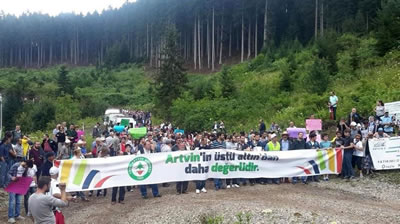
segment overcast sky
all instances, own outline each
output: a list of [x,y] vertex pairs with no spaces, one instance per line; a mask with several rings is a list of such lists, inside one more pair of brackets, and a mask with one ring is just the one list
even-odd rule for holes
[[[0,0],[0,11],[3,11],[7,14],[13,14],[18,16],[27,11],[32,12],[40,12],[54,16],[55,16],[61,13],[75,12],[77,14],[81,13],[85,14],[88,12],[93,12],[96,10],[100,13],[104,9],[108,8],[110,6],[114,8],[118,8],[122,6],[127,0]],[[136,0],[128,0],[130,3]]]

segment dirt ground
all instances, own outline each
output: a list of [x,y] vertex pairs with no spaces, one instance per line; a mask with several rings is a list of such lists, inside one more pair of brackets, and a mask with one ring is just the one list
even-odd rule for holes
[[[299,184],[293,184],[242,186],[238,188],[215,191],[212,187],[212,181],[207,183],[208,193],[195,194],[194,182],[190,182],[188,194],[176,195],[174,183],[169,187],[159,187],[162,198],[153,198],[149,189],[149,199],[142,199],[139,191],[136,187],[133,192],[126,192],[125,204],[111,205],[111,189],[106,197],[91,197],[89,202],[71,203],[69,207],[63,210],[67,223],[173,223],[204,223],[208,219],[209,223],[338,223],[400,223],[400,189],[399,185],[386,182],[376,178],[367,178],[348,182],[339,179],[335,179],[328,182],[312,183],[307,185]],[[0,223],[4,223],[7,219],[4,205],[0,210]],[[31,223],[30,220],[17,223]]]

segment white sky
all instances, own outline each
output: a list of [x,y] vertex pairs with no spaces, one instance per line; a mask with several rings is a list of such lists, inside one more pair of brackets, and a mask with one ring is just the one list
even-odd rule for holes
[[82,12],[84,15],[88,12],[94,12],[96,9],[100,14],[103,9],[107,9],[110,5],[113,8],[118,8],[122,6],[126,1],[133,2],[136,0],[0,0],[0,10],[7,14],[12,14],[18,16],[27,11],[32,12],[39,12],[53,16],[55,16],[61,13],[68,13],[73,12],[77,14]]

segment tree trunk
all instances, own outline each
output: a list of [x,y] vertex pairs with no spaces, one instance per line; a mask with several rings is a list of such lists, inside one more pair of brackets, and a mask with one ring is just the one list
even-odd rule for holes
[[194,23],[194,36],[193,34],[194,42],[193,46],[194,60],[194,70],[198,69],[197,68],[197,23],[196,18],[195,16]]
[[147,22],[146,25],[146,30],[147,28],[146,33],[146,56],[148,59],[149,55],[149,26]]
[[242,11],[242,16],[241,20],[242,24],[241,33],[242,31],[241,36],[241,62],[245,61],[244,60],[244,28],[245,30],[244,23],[244,16]]
[[321,0],[321,5],[320,20],[320,36],[323,37],[324,35],[324,0]]
[[212,71],[216,70],[215,69],[215,63],[214,65],[215,61],[215,11],[213,6],[212,13],[212,48],[211,46],[212,52],[212,58],[211,62],[212,66]]
[[52,65],[53,54],[52,50],[53,52],[52,47],[52,42],[50,43],[49,58],[49,64]]
[[199,70],[203,69],[202,68],[201,61],[201,32],[200,28],[201,28],[200,16],[198,16],[197,34],[198,36],[198,56]]
[[316,40],[318,36],[318,7],[319,3],[318,5],[318,0],[315,0],[315,28],[314,32],[315,38]]
[[210,68],[210,35],[209,28],[210,30],[209,25],[209,16],[207,16],[207,29],[206,33],[207,37],[206,40],[207,44],[206,42],[207,48],[207,66],[209,70]]
[[232,49],[232,21],[230,24],[229,39],[229,57],[233,56],[232,55],[231,53]]
[[223,5],[222,16],[221,21],[220,36],[220,44],[219,59],[219,63],[221,66],[222,62],[222,58],[223,46],[223,35],[224,31],[223,33],[224,25],[224,7]]
[[249,16],[249,20],[248,33],[248,52],[247,59],[249,59],[251,55],[251,19]]
[[[150,30],[150,67],[154,66],[153,65],[153,34],[152,29],[152,25],[151,23]],[[185,40],[186,42],[186,37]],[[186,45],[185,48],[186,50]]]
[[255,51],[254,57],[257,57],[258,51],[258,25],[257,10],[257,6],[255,9],[255,29],[254,33],[255,31],[254,37],[255,35],[254,44],[254,51],[255,49],[254,53]]
[[268,29],[267,31],[268,25],[268,0],[265,0],[265,5],[264,20],[263,41],[263,48],[266,48],[267,42],[267,37],[268,39],[267,35]]

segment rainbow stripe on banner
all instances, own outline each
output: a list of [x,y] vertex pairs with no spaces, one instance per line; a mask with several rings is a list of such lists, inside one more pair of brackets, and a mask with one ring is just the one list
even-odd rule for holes
[[322,170],[324,170],[328,169],[333,172],[340,173],[341,173],[342,168],[343,154],[343,150],[339,148],[335,149],[330,149],[317,151],[317,159],[308,161],[308,162],[309,163],[304,166],[297,166],[297,168],[299,168],[303,170],[305,174],[309,175],[312,174],[320,174]]
[[[60,173],[60,182],[62,182],[67,183],[71,177],[71,172],[73,164],[78,165],[75,163],[79,164],[78,168],[75,172],[75,174],[73,178],[73,182],[72,182],[74,185],[81,186],[81,185],[83,181],[82,189],[88,189],[90,185],[94,179],[96,175],[100,173],[100,171],[98,170],[91,170],[86,159],[81,159],[83,160],[65,160],[61,161],[57,161],[53,164],[57,167],[61,166]],[[95,184],[95,188],[101,188],[104,183],[113,176],[108,176],[103,178]],[[86,170],[90,170],[86,178],[84,178]]]

